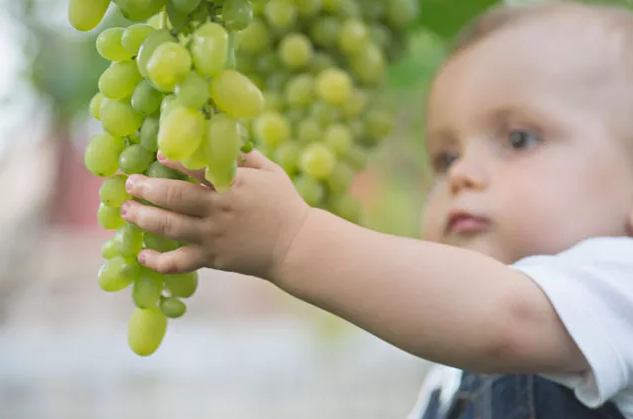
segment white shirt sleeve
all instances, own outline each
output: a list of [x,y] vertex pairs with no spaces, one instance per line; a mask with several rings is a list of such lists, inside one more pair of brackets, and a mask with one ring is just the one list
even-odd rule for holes
[[606,401],[633,391],[633,238],[618,237],[589,239],[560,254],[549,256],[532,256],[519,261],[512,267],[525,273],[539,285],[551,301],[567,330],[589,362],[590,370],[584,373],[547,375],[545,377],[573,389],[579,401],[592,408],[602,405]]

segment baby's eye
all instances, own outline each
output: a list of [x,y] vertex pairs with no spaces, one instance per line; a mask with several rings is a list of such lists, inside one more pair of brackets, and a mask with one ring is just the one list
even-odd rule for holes
[[530,148],[534,146],[540,142],[539,135],[531,131],[525,130],[515,130],[510,132],[508,139],[509,144],[513,149],[517,150]]
[[458,153],[452,152],[443,152],[436,155],[433,160],[433,166],[436,173],[443,173],[447,172],[450,167],[459,157]]

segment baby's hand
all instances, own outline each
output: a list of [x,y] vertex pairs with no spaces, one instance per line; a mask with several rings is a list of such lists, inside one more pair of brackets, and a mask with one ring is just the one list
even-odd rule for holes
[[228,192],[220,195],[204,180],[204,171],[194,172],[188,171],[176,162],[162,161],[164,165],[184,172],[199,180],[201,185],[184,181],[147,177],[139,175],[130,176],[127,183],[128,192],[132,195],[150,202],[161,208],[144,205],[135,201],[129,201],[120,208],[123,218],[150,232],[189,244],[180,249],[162,254],[151,250],[144,250],[139,255],[139,263],[160,273],[175,273],[188,272],[204,267],[236,272],[272,280],[275,271],[283,261],[287,252],[309,211],[309,207],[296,191],[291,181],[284,171],[256,150],[244,156],[245,162],[238,170],[234,184]]

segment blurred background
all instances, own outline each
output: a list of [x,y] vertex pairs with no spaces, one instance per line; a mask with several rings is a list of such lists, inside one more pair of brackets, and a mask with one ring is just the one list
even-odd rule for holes
[[[90,136],[100,130],[100,124],[89,117],[87,105],[97,88],[98,77],[108,64],[95,52],[94,39],[103,28],[123,24],[123,17],[111,12],[99,28],[87,34],[75,31],[67,21],[67,0],[0,0],[0,204],[0,419],[66,419],[259,418],[404,418],[412,407],[428,365],[357,328],[287,296],[260,280],[207,270],[202,273],[199,290],[189,302],[187,316],[172,323],[162,346],[154,356],[142,360],[129,350],[126,339],[127,321],[133,306],[128,293],[108,294],[99,289],[96,278],[101,262],[100,245],[111,235],[96,224],[100,180],[84,169],[83,153]],[[401,61],[388,70],[387,93],[396,105],[397,128],[372,156],[367,170],[360,174],[354,190],[363,205],[365,224],[372,229],[418,238],[420,212],[428,179],[423,144],[423,105],[429,79],[444,54],[447,41],[463,23],[496,0],[422,0],[420,17],[409,31],[408,48]]]

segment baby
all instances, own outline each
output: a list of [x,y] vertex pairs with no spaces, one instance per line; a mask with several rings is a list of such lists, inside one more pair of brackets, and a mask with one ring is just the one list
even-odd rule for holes
[[266,279],[288,293],[331,312],[417,356],[444,365],[431,374],[410,419],[462,418],[509,419],[633,418],[633,238],[633,59],[633,16],[623,11],[570,3],[555,2],[493,10],[475,23],[440,69],[430,91],[427,110],[428,148],[436,178],[424,215],[424,240],[401,238],[370,231],[309,206],[301,199],[283,170],[256,151],[247,154],[231,191],[218,195],[199,172],[188,172],[175,162],[161,161],[200,180],[200,184],[135,176],[128,178],[128,192],[159,207],[150,207],[131,200],[120,209],[124,218],[151,232],[189,243],[185,248],[162,254],[147,249],[138,256],[141,264],[163,273],[184,272],[206,267],[237,272]]

